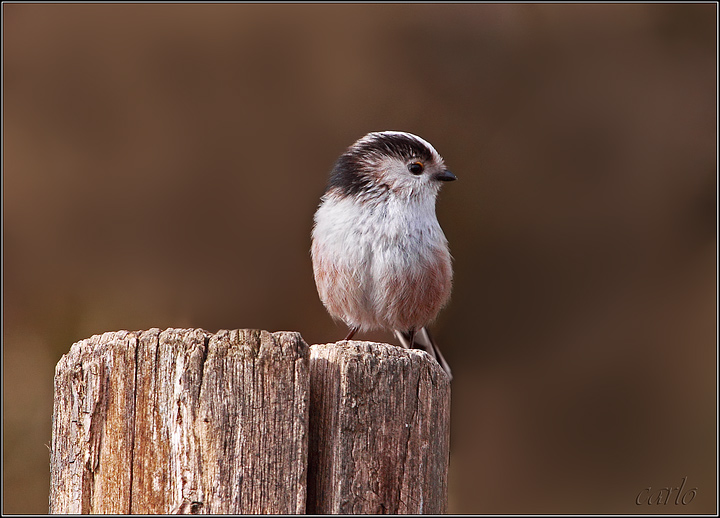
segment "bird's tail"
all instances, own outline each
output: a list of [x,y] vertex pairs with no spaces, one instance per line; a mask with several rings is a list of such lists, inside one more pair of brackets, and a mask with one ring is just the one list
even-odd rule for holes
[[422,349],[435,358],[448,375],[451,381],[452,377],[451,370],[437,346],[431,337],[427,329],[423,327],[413,335],[412,333],[395,330],[395,334],[398,339],[404,348],[411,348]]

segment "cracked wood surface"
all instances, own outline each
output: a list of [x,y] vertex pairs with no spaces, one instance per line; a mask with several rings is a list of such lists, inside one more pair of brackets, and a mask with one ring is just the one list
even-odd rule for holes
[[237,514],[364,513],[441,513],[446,510],[449,439],[450,384],[445,373],[426,353],[383,344],[351,341],[308,347],[298,333],[249,330],[221,331],[214,334],[198,329],[152,329],[148,331],[107,333],[77,342],[56,366],[51,461],[50,511],[54,513],[216,513]]
[[51,465],[50,511],[54,513],[166,513],[181,507],[204,513],[252,514],[257,513],[293,514],[305,512],[309,368],[308,347],[298,333],[239,330],[210,334],[201,330],[155,329],[147,331],[106,333],[76,343],[56,366]]
[[438,514],[446,512],[449,442],[450,382],[442,368],[424,352],[378,343],[343,341],[336,344],[316,345],[311,348],[310,457],[308,475],[308,513],[397,514]]

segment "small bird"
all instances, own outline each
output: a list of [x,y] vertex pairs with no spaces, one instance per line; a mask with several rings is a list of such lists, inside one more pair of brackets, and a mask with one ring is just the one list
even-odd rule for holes
[[333,167],[326,190],[314,217],[311,251],[315,281],[321,301],[333,318],[343,321],[350,329],[345,339],[350,340],[358,330],[367,331],[378,329],[392,330],[405,348],[422,348],[435,358],[452,379],[451,370],[426,329],[449,299],[452,285],[452,265],[447,240],[436,217],[435,206],[438,193],[443,182],[456,180],[456,176],[445,167],[443,159],[429,142],[411,133],[395,131],[372,132],[358,140],[341,155]]

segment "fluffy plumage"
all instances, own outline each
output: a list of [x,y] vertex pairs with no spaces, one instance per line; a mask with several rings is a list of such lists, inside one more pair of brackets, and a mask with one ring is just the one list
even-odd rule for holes
[[435,214],[436,197],[443,182],[456,179],[445,167],[444,161],[431,144],[417,136],[402,132],[379,132],[368,134],[349,147],[337,160],[316,214],[312,235],[312,256],[315,279],[320,297],[331,316],[345,322],[351,329],[348,339],[358,330],[392,329],[405,347],[421,346],[438,359],[449,375],[450,370],[425,329],[449,299],[452,282],[451,258],[446,239]]

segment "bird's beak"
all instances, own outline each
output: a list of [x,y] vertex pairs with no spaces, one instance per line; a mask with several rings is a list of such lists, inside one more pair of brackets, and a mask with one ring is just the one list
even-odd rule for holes
[[457,179],[457,178],[453,173],[448,170],[444,170],[434,175],[434,179],[440,181],[453,181]]

